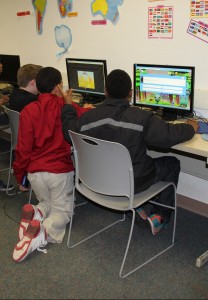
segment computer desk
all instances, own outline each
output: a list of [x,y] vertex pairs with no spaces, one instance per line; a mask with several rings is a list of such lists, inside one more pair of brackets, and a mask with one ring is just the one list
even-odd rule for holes
[[[172,147],[172,149],[177,150],[183,153],[188,153],[198,155],[206,158],[206,168],[208,164],[208,141],[202,139],[202,138],[201,134],[195,134],[195,136],[190,140],[176,145]],[[206,251],[196,259],[196,266],[199,267],[200,267],[205,264],[208,260],[208,250]]]
[[171,148],[173,149],[187,153],[198,155],[206,158],[206,164],[208,164],[208,141],[202,139],[202,135],[200,134],[195,134],[195,136],[190,140],[176,145]]

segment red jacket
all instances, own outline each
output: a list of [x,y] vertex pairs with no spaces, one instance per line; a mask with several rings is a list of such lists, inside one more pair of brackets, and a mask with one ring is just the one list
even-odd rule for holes
[[[74,170],[70,152],[70,145],[65,140],[62,133],[61,112],[64,102],[63,98],[52,94],[40,94],[38,100],[26,106],[20,114],[19,128],[18,131],[18,140],[15,153],[15,160],[13,164],[13,167],[17,182],[21,183],[23,178],[26,173],[42,172],[59,173],[65,173]],[[80,107],[76,104],[72,104],[76,109],[79,116],[88,110]]]

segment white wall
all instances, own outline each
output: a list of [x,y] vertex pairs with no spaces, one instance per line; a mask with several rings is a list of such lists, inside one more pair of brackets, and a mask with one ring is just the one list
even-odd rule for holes
[[[1,14],[1,24],[0,28],[1,46],[0,53],[16,54],[20,54],[22,64],[32,62],[41,64],[45,66],[52,65],[58,68],[61,72],[66,73],[65,60],[66,57],[96,58],[107,58],[108,72],[115,68],[124,68],[132,77],[133,67],[133,63],[154,63],[184,65],[191,65],[196,66],[196,89],[207,90],[207,74],[208,65],[207,54],[208,44],[186,33],[190,19],[190,0],[171,0],[152,2],[145,0],[124,0],[123,5],[119,7],[120,19],[117,25],[113,25],[109,20],[105,26],[91,26],[91,20],[96,19],[91,16],[90,6],[91,0],[74,0],[73,9],[78,12],[78,17],[70,18],[61,18],[58,11],[57,0],[48,0],[43,26],[43,31],[41,35],[37,35],[34,10],[32,5],[32,1],[24,0],[18,1],[8,0],[6,1],[0,0]],[[148,7],[159,4],[174,6],[173,39],[148,39],[147,25],[148,23]],[[67,54],[57,59],[55,54],[61,50],[55,42],[54,27],[61,24],[65,24],[71,29],[73,37],[73,42]],[[17,17],[16,12],[29,10],[33,13],[29,16]]]
[[[73,0],[73,11],[78,11],[78,17],[70,18],[61,18],[58,11],[57,0],[47,0],[47,8],[43,24],[43,31],[41,35],[37,34],[35,16],[32,1],[24,0],[19,1],[9,0],[0,0],[1,17],[0,36],[1,43],[0,48],[0,53],[5,54],[19,54],[21,59],[21,65],[28,63],[36,63],[45,66],[53,66],[59,69],[62,73],[65,87],[67,85],[67,81],[65,61],[66,57],[107,59],[108,72],[115,68],[121,68],[128,72],[132,78],[133,74],[133,63],[146,63],[196,66],[195,93],[195,109],[198,114],[208,117],[208,60],[207,58],[208,44],[188,34],[187,31],[190,19],[190,0],[171,0],[152,2],[145,0],[124,0],[123,5],[119,7],[120,19],[115,27],[109,20],[105,26],[91,26],[92,17],[90,7],[92,0]],[[157,5],[174,6],[173,39],[148,39],[148,7]],[[204,187],[204,182],[198,178],[196,183],[195,176],[190,176],[187,181],[187,176],[182,173],[179,188],[182,194],[186,194],[187,189],[193,195],[195,199],[208,203],[205,196],[208,194],[208,187],[198,191],[200,185]],[[59,26],[64,23],[71,29],[73,38],[72,44],[68,52],[61,57],[57,58],[56,54],[62,50],[56,45],[54,30],[55,26]],[[16,13],[19,11],[27,11],[31,11],[31,16],[17,17]],[[201,20],[207,23],[207,19]],[[193,187],[193,193],[190,191]]]

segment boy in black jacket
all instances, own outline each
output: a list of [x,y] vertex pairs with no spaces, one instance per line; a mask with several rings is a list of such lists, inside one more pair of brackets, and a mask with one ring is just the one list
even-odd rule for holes
[[[68,131],[69,129],[84,134],[98,138],[115,142],[121,143],[129,150],[131,157],[134,170],[135,194],[146,189],[154,183],[161,181],[172,181],[177,187],[180,170],[180,162],[175,156],[167,156],[156,158],[150,157],[147,153],[147,147],[152,146],[167,149],[174,145],[185,141],[191,139],[194,135],[198,128],[197,122],[189,121],[189,124],[170,124],[161,119],[152,112],[139,109],[138,107],[132,107],[130,103],[132,95],[132,84],[130,76],[124,70],[114,70],[107,76],[106,85],[106,98],[103,103],[85,114],[78,119],[76,112],[72,105],[68,105],[70,101],[62,108],[62,118],[63,132],[66,140],[70,141]],[[149,216],[142,206],[137,211],[142,220],[146,220],[150,226],[153,236],[157,233],[169,222],[171,215],[171,210],[164,207],[153,206]],[[173,205],[174,198],[173,187],[169,187],[165,191],[161,192],[156,201],[169,206]]]

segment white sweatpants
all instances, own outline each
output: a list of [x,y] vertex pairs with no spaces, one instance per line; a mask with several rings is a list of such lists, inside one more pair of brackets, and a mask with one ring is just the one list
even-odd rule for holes
[[41,211],[43,215],[44,219],[43,224],[49,237],[48,241],[50,242],[61,243],[64,237],[67,223],[70,221],[70,214],[73,210],[72,203],[73,196],[74,176],[74,172],[65,173],[57,174],[45,172],[37,172],[35,173],[28,173],[28,178],[30,182],[32,188],[39,202],[37,206]]

